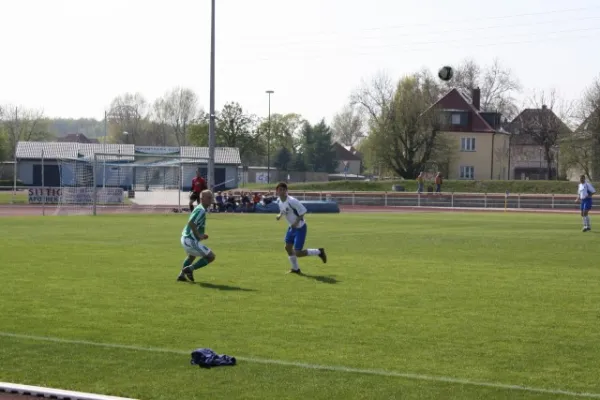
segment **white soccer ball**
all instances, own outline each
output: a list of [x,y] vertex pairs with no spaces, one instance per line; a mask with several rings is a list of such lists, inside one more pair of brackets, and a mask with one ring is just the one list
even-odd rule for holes
[[438,76],[441,80],[446,81],[448,81],[452,79],[454,73],[452,67],[448,66],[443,66],[438,72]]

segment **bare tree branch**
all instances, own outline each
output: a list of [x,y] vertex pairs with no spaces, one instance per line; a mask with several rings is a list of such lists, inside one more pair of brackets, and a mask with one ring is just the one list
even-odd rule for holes
[[363,115],[360,108],[351,105],[347,105],[342,110],[342,111],[335,115],[333,119],[332,128],[335,140],[346,146],[355,146],[364,136],[364,124]]
[[482,67],[471,59],[467,59],[455,68],[455,74],[452,80],[443,84],[445,89],[458,88],[470,93],[476,88],[480,88],[481,92],[480,107],[482,111],[490,111],[499,112],[505,117],[512,120],[518,112],[518,108],[514,96],[522,90],[522,86],[511,70],[502,66],[497,58],[490,66]]
[[558,145],[562,139],[569,136],[572,132],[568,126],[560,116],[564,118],[569,119],[573,112],[572,104],[559,101],[556,91],[553,89],[548,92],[540,91],[534,91],[532,95],[528,100],[529,107],[525,108],[513,122],[513,126],[518,128],[518,137],[524,140],[531,140],[533,144],[540,146],[544,155],[547,167],[546,180],[552,177],[552,169],[555,164],[556,154],[558,150]]
[[429,163],[436,152],[436,146],[440,143],[439,136],[440,129],[439,118],[435,110],[426,111],[439,97],[440,89],[432,75],[423,72],[402,78],[395,88],[390,79],[383,75],[376,76],[370,86],[364,85],[351,95],[351,104],[361,107],[369,118],[369,148],[376,153],[378,159],[384,166],[393,170],[399,175],[406,178],[413,178]]
[[13,157],[16,150],[17,143],[20,141],[28,141],[45,140],[50,136],[48,132],[48,124],[44,116],[43,110],[30,109],[23,107],[19,107],[12,105],[6,105],[2,107],[2,116],[1,121],[7,136],[9,151],[9,157]]
[[[109,114],[109,122],[113,131],[113,135],[121,142],[134,143],[141,137],[144,132],[144,126],[149,114],[149,105],[147,101],[141,94],[137,93],[134,94],[126,93],[115,98],[111,104]],[[130,135],[131,139],[125,137]]]

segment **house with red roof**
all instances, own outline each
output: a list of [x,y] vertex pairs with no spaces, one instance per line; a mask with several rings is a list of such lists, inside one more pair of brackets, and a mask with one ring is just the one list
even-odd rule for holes
[[470,93],[454,88],[445,95],[432,106],[440,115],[442,123],[442,131],[449,144],[448,155],[445,159],[447,165],[439,166],[442,171],[446,171],[445,179],[482,180],[504,180],[509,178],[509,134],[502,126],[502,114],[495,112],[485,112],[480,109],[481,91],[477,88]]

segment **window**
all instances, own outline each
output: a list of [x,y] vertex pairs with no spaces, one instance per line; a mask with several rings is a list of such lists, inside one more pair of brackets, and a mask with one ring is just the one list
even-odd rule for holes
[[453,113],[451,116],[451,121],[452,125],[461,125],[461,115],[457,113]]
[[465,137],[461,138],[461,151],[475,151],[475,138],[463,138]]
[[460,166],[460,173],[459,175],[460,179],[474,179],[474,166]]

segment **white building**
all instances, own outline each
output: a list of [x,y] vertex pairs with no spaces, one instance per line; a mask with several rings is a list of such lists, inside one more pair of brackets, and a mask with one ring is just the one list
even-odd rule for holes
[[[144,190],[148,188],[158,188],[190,190],[195,171],[199,168],[204,177],[207,173],[208,147],[144,147],[122,144],[102,144],[67,142],[18,142],[16,151],[17,171],[17,178],[27,186],[59,187],[64,186],[93,186],[95,177],[96,186],[121,187],[125,190]],[[241,164],[239,149],[218,147],[215,150],[215,174],[216,190],[226,190],[238,187],[238,168]],[[110,154],[110,156],[96,156],[101,162],[93,166],[94,154],[101,153]]]

